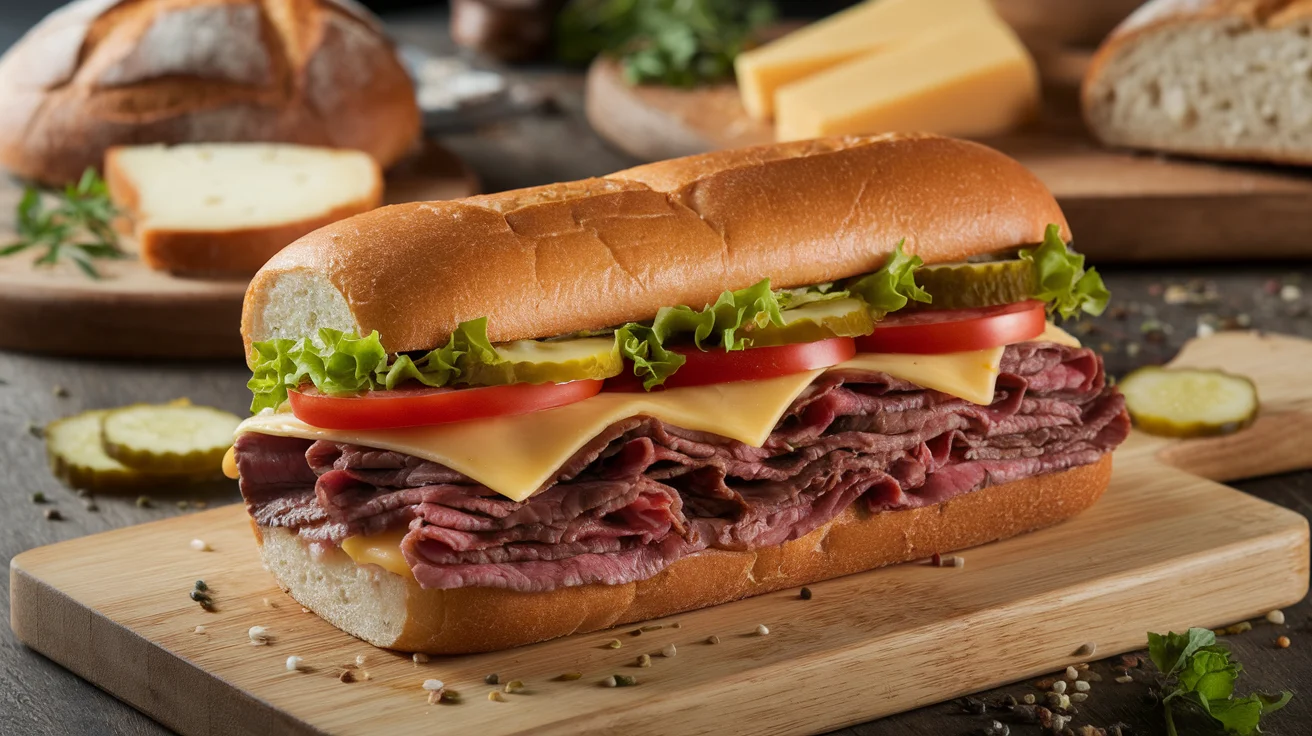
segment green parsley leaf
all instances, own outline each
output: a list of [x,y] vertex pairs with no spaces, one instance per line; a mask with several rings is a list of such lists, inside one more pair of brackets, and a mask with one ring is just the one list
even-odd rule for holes
[[1255,694],[1240,698],[1234,697],[1235,686],[1243,667],[1232,659],[1229,650],[1217,644],[1213,632],[1207,629],[1192,628],[1185,634],[1148,634],[1150,658],[1165,677],[1163,704],[1168,735],[1179,736],[1175,726],[1173,708],[1178,704],[1194,707],[1211,717],[1218,727],[1228,734],[1243,736],[1260,732],[1259,721],[1261,716],[1275,711],[1284,706],[1293,697],[1289,691],[1274,695]]
[[97,279],[101,276],[93,264],[94,259],[116,259],[125,257],[111,223],[118,214],[109,196],[107,184],[89,167],[78,182],[67,185],[61,192],[50,193],[55,206],[48,210],[40,189],[31,186],[26,187],[16,209],[16,227],[20,240],[0,249],[0,258],[35,248],[46,248],[35,260],[35,266],[51,266],[64,259],[70,262],[90,278]]

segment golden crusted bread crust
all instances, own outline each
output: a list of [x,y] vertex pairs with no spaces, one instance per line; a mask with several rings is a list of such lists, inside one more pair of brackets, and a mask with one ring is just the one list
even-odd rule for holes
[[1107,489],[1113,460],[1109,453],[1095,464],[990,487],[921,509],[871,514],[850,507],[836,519],[800,539],[756,552],[706,551],[681,560],[653,578],[633,584],[579,586],[542,593],[524,593],[488,588],[424,590],[412,579],[372,567],[362,568],[338,550],[316,558],[296,536],[284,529],[255,529],[265,560],[282,587],[303,604],[342,629],[381,647],[443,655],[491,651],[668,615],[983,544],[1065,521],[1093,505]]

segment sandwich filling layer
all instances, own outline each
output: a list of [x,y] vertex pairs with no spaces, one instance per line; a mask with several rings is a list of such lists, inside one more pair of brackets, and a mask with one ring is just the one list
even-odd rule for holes
[[931,505],[985,487],[1093,463],[1125,439],[1130,428],[1122,396],[1106,384],[1101,360],[1092,350],[1049,342],[1009,345],[1003,353],[991,404],[978,404],[877,371],[846,368],[819,374],[790,404],[760,446],[639,415],[616,420],[571,455],[536,493],[520,501],[505,497],[457,470],[410,454],[340,441],[244,432],[236,440],[236,459],[247,506],[259,526],[292,528],[309,544],[328,549],[351,539],[399,531],[401,551],[415,579],[425,588],[495,587],[527,592],[590,584],[622,584],[650,578],[680,558],[708,549],[749,550],[778,545],[807,534],[855,504],[861,513],[880,513]]

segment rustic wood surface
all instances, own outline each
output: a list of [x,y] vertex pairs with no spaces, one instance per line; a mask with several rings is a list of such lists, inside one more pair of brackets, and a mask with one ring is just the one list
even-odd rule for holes
[[[0,259],[0,348],[44,354],[124,358],[197,358],[242,357],[242,343],[232,327],[239,320],[247,279],[215,280],[179,277],[150,269],[134,258],[96,263],[102,279],[91,280],[68,263],[36,269],[30,263],[43,252],[39,250]],[[462,197],[478,192],[478,176],[456,156],[436,142],[426,140],[386,175],[385,204]],[[0,245],[15,241],[14,209],[23,192],[22,184],[0,173]]]
[[[814,584],[810,602],[788,590],[671,617],[681,626],[633,638],[628,626],[501,652],[434,659],[420,667],[402,655],[380,652],[301,610],[262,569],[243,506],[235,505],[39,548],[13,559],[11,589],[12,630],[28,645],[180,732],[199,735],[225,731],[213,713],[233,714],[244,724],[275,724],[282,733],[418,733],[436,719],[450,732],[493,736],[706,733],[805,734],[910,709],[941,697],[924,692],[927,683],[941,683],[950,696],[1080,663],[1079,647],[1091,641],[1107,655],[1138,648],[1144,630],[1223,625],[1299,601],[1308,590],[1308,521],[1301,515],[1162,464],[1163,453],[1189,463],[1191,442],[1134,435],[1117,453],[1111,486],[1099,504],[1063,525],[964,552],[964,570],[912,563]],[[1312,360],[1312,340],[1231,331],[1190,343],[1176,362],[1194,367],[1221,366],[1254,378],[1267,415],[1312,422],[1312,392],[1303,367]],[[1201,443],[1219,477],[1268,469],[1289,459],[1281,425],[1268,423],[1248,428],[1243,444]],[[660,657],[640,677],[640,689],[607,692],[596,684],[610,674],[630,671],[638,652],[658,653],[669,643],[681,650],[673,662]],[[482,677],[490,672],[525,683],[530,696],[512,698],[518,708],[486,702]],[[435,677],[469,698],[461,707],[425,706],[420,682]],[[183,594],[197,578],[205,580],[218,609],[206,613]],[[879,698],[852,698],[843,688],[849,681],[881,682]],[[967,663],[945,654],[940,642],[948,636],[976,655]],[[362,654],[369,661],[349,684],[332,681]],[[274,640],[253,650],[246,630],[264,625]],[[288,674],[284,665],[287,656],[301,656],[306,672]],[[188,708],[197,692],[206,694],[207,710]],[[584,675],[577,684],[556,681],[567,670]],[[1302,452],[1298,468],[1312,470],[1312,454]],[[760,622],[771,629],[768,639],[752,635]],[[1051,626],[1032,627],[1036,616],[1054,619]],[[192,539],[202,539],[212,551],[193,550]],[[623,651],[603,646],[618,634]],[[719,647],[704,644],[711,634],[723,637]],[[804,661],[808,677],[789,676]],[[1182,584],[1187,579],[1206,579],[1207,587]]]
[[[174,506],[180,500],[225,503],[238,499],[235,487],[224,483],[155,498],[149,507],[138,507],[133,498],[98,498],[95,512],[48,474],[41,444],[28,429],[75,411],[183,396],[240,413],[248,402],[245,370],[236,360],[199,363],[84,361],[0,353],[0,526],[0,564],[26,549],[110,529],[191,512]],[[1242,324],[1312,338],[1312,266],[1286,263],[1255,264],[1244,259],[1249,244],[1240,232],[1233,237],[1236,260],[1228,265],[1125,268],[1103,268],[1115,299],[1107,315],[1087,323],[1093,328],[1081,337],[1104,351],[1111,372],[1120,376],[1136,365],[1165,362],[1202,323]],[[635,164],[592,134],[582,116],[581,78],[553,71],[536,71],[530,75],[554,96],[556,110],[539,117],[513,120],[443,139],[480,175],[485,192],[600,174]],[[18,644],[7,626],[0,626],[0,734],[165,734],[169,731],[50,661]],[[1227,638],[1246,670],[1242,682],[1250,689],[1292,689],[1300,695],[1265,727],[1269,733],[1301,734],[1312,721],[1312,601],[1285,608],[1292,648],[1274,648],[1270,629],[1259,625],[1251,632]],[[998,714],[974,715],[950,701],[843,730],[842,736],[958,736],[976,732]],[[1142,680],[1131,685],[1101,687],[1081,708],[1081,720],[1098,725],[1129,724],[1139,736],[1164,734],[1160,711],[1144,700],[1149,686]],[[1312,472],[1300,472],[1235,483],[1243,490],[1312,517]],[[394,17],[392,29],[404,40],[439,52],[450,48],[441,25],[428,16]],[[1025,683],[980,693],[986,699],[1032,691]],[[926,684],[926,700],[946,697],[951,684]],[[879,683],[852,683],[853,697],[869,697]],[[1040,733],[1037,726],[1011,723],[1011,732],[1019,736]],[[1117,657],[1093,665],[1108,681]],[[29,498],[32,492],[43,491],[52,503],[36,506]],[[9,608],[8,585],[0,583],[0,612]],[[57,508],[66,520],[46,521],[43,512]],[[975,654],[942,643],[966,662]],[[1193,284],[1198,286],[1182,301],[1178,290]],[[1039,616],[1033,627],[1054,625]],[[205,709],[204,697],[197,695],[196,709]]]
[[[1037,125],[987,142],[1029,166],[1057,196],[1083,251],[1100,262],[1229,259],[1236,237],[1246,240],[1250,256],[1263,258],[1312,257],[1312,220],[1302,215],[1312,209],[1312,177],[1306,169],[1217,164],[1105,150],[1089,139],[1080,117],[1077,91],[1088,57],[1087,52],[1042,52],[1035,54],[1045,78],[1044,109]],[[654,86],[632,87],[623,82],[617,63],[603,59],[594,63],[587,73],[586,114],[598,132],[621,149],[643,160],[655,160],[719,149],[768,143],[773,139],[772,125],[748,118],[732,83],[687,90]]]

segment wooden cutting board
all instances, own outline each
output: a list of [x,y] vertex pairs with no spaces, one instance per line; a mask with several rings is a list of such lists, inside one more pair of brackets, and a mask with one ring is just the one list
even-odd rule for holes
[[[498,653],[434,659],[423,664],[360,642],[329,626],[279,591],[260,564],[244,509],[237,505],[56,544],[20,554],[11,563],[12,627],[23,642],[182,734],[306,734],[433,733],[498,735],[557,734],[797,734],[829,730],[1062,668],[1087,657],[1076,651],[1093,642],[1099,657],[1144,646],[1145,631],[1223,625],[1301,600],[1308,588],[1308,524],[1302,516],[1169,465],[1193,469],[1218,480],[1312,466],[1312,388],[1305,381],[1312,340],[1225,332],[1187,345],[1177,364],[1227,367],[1254,377],[1263,398],[1264,419],[1231,438],[1185,442],[1135,435],[1116,454],[1116,469],[1107,495],[1092,509],[1064,525],[966,551],[963,569],[912,563],[815,584],[810,602],[786,591],[673,617],[681,626],[643,634],[597,632]],[[484,674],[522,680],[528,690],[501,703],[488,701]],[[428,705],[421,684],[437,677],[465,696],[460,705]],[[205,614],[187,596],[197,578],[209,583],[219,611]],[[650,670],[630,666],[639,653],[656,653],[668,642],[678,645],[676,658],[655,657]],[[638,677],[636,687],[608,690],[597,683],[614,672]],[[268,646],[251,646],[247,631],[258,624],[274,637]],[[286,672],[286,657],[302,656],[307,672]],[[337,677],[364,655],[351,683]],[[188,546],[197,537],[214,549],[199,553]],[[571,683],[553,679],[574,670],[585,676]],[[754,635],[758,623],[769,626],[769,636]],[[602,646],[616,636],[622,649]]]
[[[1037,124],[1028,130],[985,142],[1011,155],[1033,170],[1056,195],[1074,231],[1078,248],[1097,262],[1134,261],[1312,258],[1312,170],[1213,163],[1105,150],[1088,136],[1079,113],[1078,87],[1088,60],[1087,53],[1062,51],[1036,55],[1044,78],[1044,110]],[[770,143],[773,139],[772,125],[748,118],[734,85],[717,85],[688,90],[656,86],[629,87],[612,61],[599,60],[588,70],[586,112],[591,125],[615,146],[643,160],[657,160],[721,149]]]
[[[239,333],[240,313],[248,279],[220,280],[181,278],[147,268],[136,260],[96,262],[103,279],[93,281],[66,263],[52,268],[33,268],[34,253],[0,258],[0,348],[60,355],[136,358],[242,358],[243,350]],[[477,178],[459,158],[430,140],[422,149],[387,172],[385,203],[460,198],[478,191]],[[23,185],[10,179],[0,177],[0,246],[15,240],[14,215]]]

